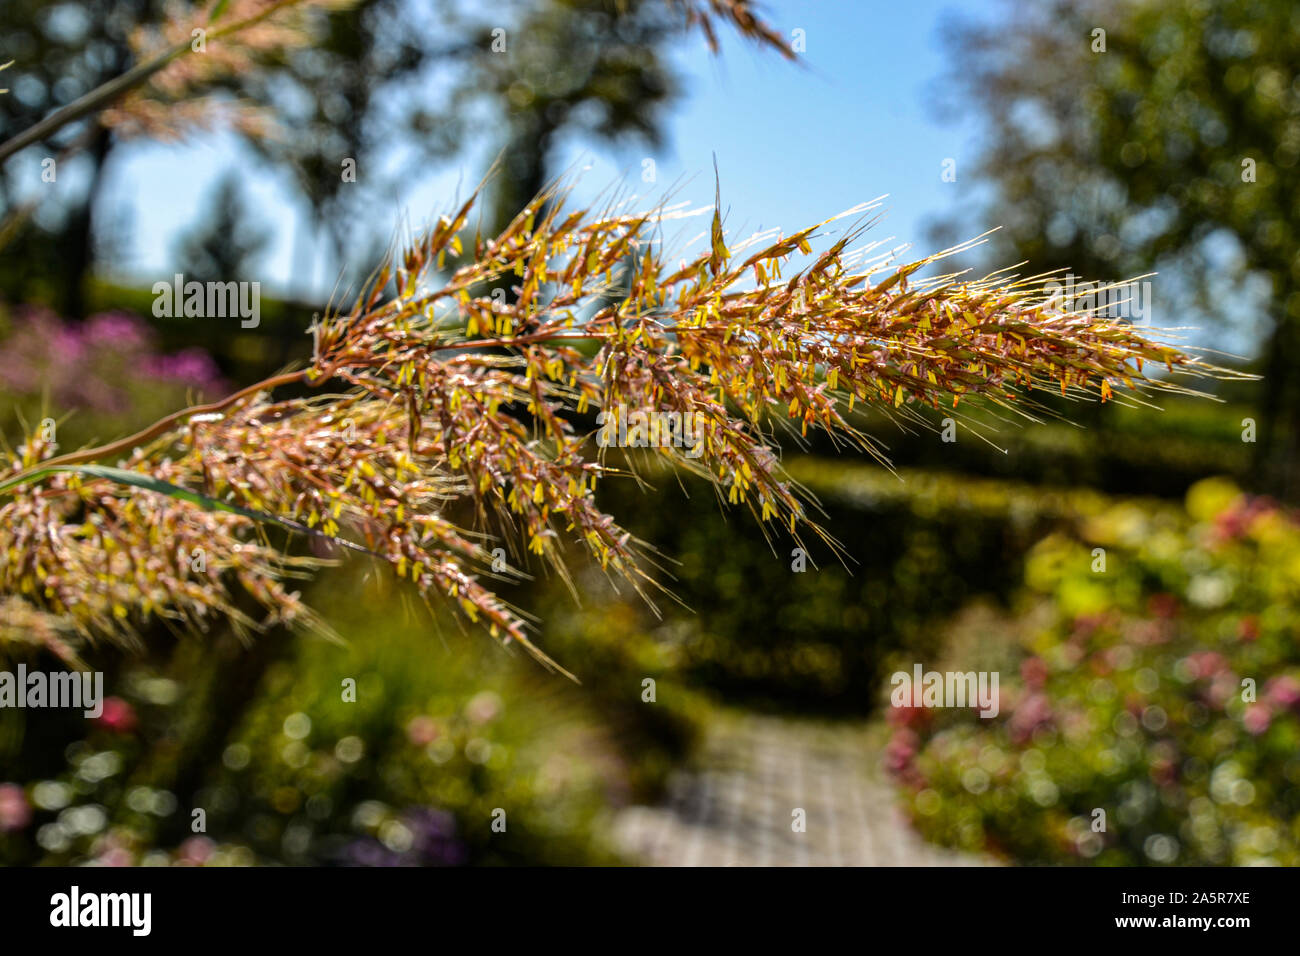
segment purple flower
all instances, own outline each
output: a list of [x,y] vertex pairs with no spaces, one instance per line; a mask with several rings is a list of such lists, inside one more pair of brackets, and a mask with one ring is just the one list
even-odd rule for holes
[[113,414],[129,412],[134,401],[130,385],[141,380],[195,391],[212,398],[229,391],[214,360],[203,350],[191,348],[170,355],[158,353],[156,335],[145,321],[128,313],[117,311],[94,314],[81,323],[66,323],[46,308],[19,307],[12,312],[12,327],[0,350],[0,389],[19,395],[37,395],[48,392],[58,408],[90,408]]
[[343,849],[342,860],[344,865],[382,867],[405,866],[409,867],[454,866],[464,865],[469,859],[468,847],[456,837],[456,820],[452,813],[433,807],[415,807],[407,810],[401,815],[401,822],[411,833],[413,838],[409,848],[401,851],[391,849],[378,840],[369,837],[353,840]]
[[154,346],[154,336],[151,329],[140,319],[125,312],[118,311],[98,314],[89,317],[84,324],[83,338],[86,344],[93,347],[105,347],[116,351],[151,350]]

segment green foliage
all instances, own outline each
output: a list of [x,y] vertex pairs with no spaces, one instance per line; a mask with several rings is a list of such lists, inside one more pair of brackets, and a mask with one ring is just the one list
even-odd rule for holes
[[818,496],[827,513],[820,520],[846,549],[846,567],[827,548],[809,549],[804,572],[794,571],[796,543],[777,529],[765,540],[762,528],[721,514],[710,487],[693,480],[679,488],[673,475],[654,474],[654,492],[608,483],[601,492],[612,509],[629,516],[629,527],[675,561],[665,566],[675,579],[669,583],[687,610],[666,603],[664,636],[689,681],[749,702],[834,713],[866,713],[875,708],[886,655],[905,647],[919,653],[936,647],[941,622],[975,595],[1009,596],[1019,578],[1020,554],[1066,512],[1101,497],[1087,493],[1048,492],[1006,482],[913,471],[897,477],[877,467],[795,457],[786,462],[790,475]]
[[[402,623],[400,612],[374,622],[356,611],[356,594],[340,599],[328,611],[355,636],[346,649],[317,642],[300,643],[297,654],[268,671],[260,697],[248,711],[209,790],[228,811],[217,817],[217,825],[231,827],[267,857],[283,854],[286,836],[305,827],[312,835],[304,847],[307,859],[330,858],[340,837],[359,827],[392,845],[394,821],[405,828],[401,813],[415,807],[432,807],[454,816],[463,858],[444,861],[484,863],[524,862],[587,863],[610,858],[593,841],[592,826],[607,800],[627,796],[623,759],[577,694],[561,680],[527,675],[504,665],[498,653],[474,653],[465,637],[448,635],[445,645],[432,635],[423,612]],[[393,608],[398,595],[365,592],[368,606]],[[494,833],[490,826],[497,807],[506,812],[506,832]],[[344,679],[356,680],[356,703],[344,701]]]
[[592,570],[578,579],[582,603],[577,605],[566,589],[556,586],[537,587],[529,602],[545,622],[543,637],[548,654],[570,662],[581,685],[579,696],[599,715],[603,727],[624,753],[636,755],[625,768],[633,791],[647,798],[657,795],[669,773],[698,740],[700,728],[712,714],[711,695],[692,678],[676,637],[681,633],[674,616],[659,621],[637,595],[615,596],[601,576]]

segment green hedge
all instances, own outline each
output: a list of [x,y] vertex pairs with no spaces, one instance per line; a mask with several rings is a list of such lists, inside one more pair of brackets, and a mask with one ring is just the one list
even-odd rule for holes
[[922,472],[891,473],[873,465],[802,457],[788,462],[791,474],[819,496],[827,513],[821,521],[852,556],[847,568],[824,546],[811,546],[806,571],[795,572],[794,542],[777,531],[769,543],[746,511],[722,508],[704,483],[663,474],[654,475],[655,492],[643,492],[630,482],[604,484],[602,502],[633,531],[678,563],[667,565],[676,580],[667,581],[689,611],[663,601],[667,623],[661,631],[688,680],[752,705],[846,714],[869,713],[878,703],[876,691],[890,655],[904,647],[919,654],[936,649],[943,620],[974,597],[1007,598],[1021,579],[1023,554],[1042,534],[1106,503],[1106,496],[1086,491],[1058,491],[988,479]]

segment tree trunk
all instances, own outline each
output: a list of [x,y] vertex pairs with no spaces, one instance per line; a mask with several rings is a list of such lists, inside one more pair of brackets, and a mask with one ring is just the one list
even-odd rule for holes
[[70,318],[81,319],[87,315],[86,286],[94,267],[94,207],[101,188],[106,161],[112,147],[111,134],[107,129],[100,129],[85,154],[89,156],[94,165],[85,201],[72,215],[62,238],[63,257],[62,266],[64,277],[61,308],[62,314]]

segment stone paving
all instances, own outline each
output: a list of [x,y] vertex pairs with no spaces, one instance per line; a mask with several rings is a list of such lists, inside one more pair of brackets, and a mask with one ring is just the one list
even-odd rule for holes
[[[617,815],[613,827],[614,842],[632,859],[652,866],[980,866],[990,861],[928,845],[915,834],[898,810],[895,794],[880,767],[883,736],[879,727],[868,724],[832,725],[753,715],[731,715],[712,726],[692,765],[670,781],[667,802],[659,807],[628,807]],[[794,831],[795,809],[804,810],[806,831]]]

